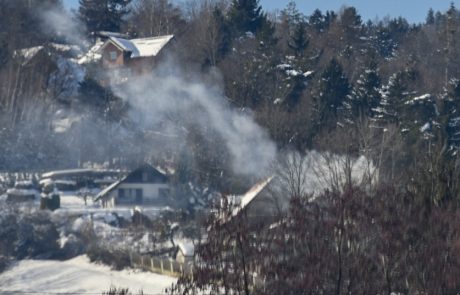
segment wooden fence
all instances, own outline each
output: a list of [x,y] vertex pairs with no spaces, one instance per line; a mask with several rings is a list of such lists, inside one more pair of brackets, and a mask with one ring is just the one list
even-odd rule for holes
[[131,267],[145,270],[160,274],[176,277],[178,277],[183,274],[192,276],[193,274],[191,265],[180,263],[172,259],[145,255],[140,255],[136,253],[130,252],[130,259]]

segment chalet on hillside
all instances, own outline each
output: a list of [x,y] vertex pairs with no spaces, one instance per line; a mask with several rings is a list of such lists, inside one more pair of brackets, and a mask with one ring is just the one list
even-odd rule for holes
[[144,164],[130,173],[125,177],[109,186],[98,194],[95,199],[95,201],[101,201],[103,207],[108,208],[123,206],[162,206],[169,203],[170,189],[169,181],[168,177],[150,165]]
[[133,73],[140,74],[150,71],[157,62],[163,52],[163,49],[169,44],[174,37],[173,35],[134,39],[129,39],[113,36],[108,37],[104,43],[99,49],[99,53],[101,54],[102,64],[104,68],[119,68],[124,66],[125,70],[130,71]]

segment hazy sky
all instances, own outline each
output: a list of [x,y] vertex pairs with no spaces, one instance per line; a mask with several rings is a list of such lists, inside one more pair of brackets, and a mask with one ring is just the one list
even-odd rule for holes
[[[403,16],[410,22],[423,22],[430,7],[437,11],[446,11],[449,7],[450,3],[454,2],[457,8],[460,8],[460,0],[450,1],[452,0],[350,0],[346,1],[342,0],[297,0],[296,2],[300,11],[307,15],[311,14],[314,9],[318,8],[323,11],[328,10],[338,11],[344,5],[352,6],[356,7],[364,20],[373,20],[377,17],[382,18],[388,15],[394,17]],[[271,11],[285,8],[289,0],[259,0],[264,10]],[[76,8],[78,5],[78,0],[63,0],[64,4],[70,8]],[[179,3],[184,1],[177,0],[173,2]]]

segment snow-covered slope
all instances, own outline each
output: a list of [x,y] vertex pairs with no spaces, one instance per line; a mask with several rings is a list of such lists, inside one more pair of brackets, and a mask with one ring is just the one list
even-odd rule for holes
[[17,294],[18,291],[25,292],[50,292],[54,293],[67,292],[89,293],[94,294],[101,293],[109,290],[110,286],[128,288],[133,294],[137,294],[139,290],[143,290],[144,294],[163,294],[165,288],[169,287],[177,279],[152,273],[134,271],[130,270],[116,271],[111,270],[106,266],[90,263],[86,256],[79,256],[75,258],[67,261],[37,260],[24,260],[19,262],[8,270],[0,274],[0,293],[5,294]]

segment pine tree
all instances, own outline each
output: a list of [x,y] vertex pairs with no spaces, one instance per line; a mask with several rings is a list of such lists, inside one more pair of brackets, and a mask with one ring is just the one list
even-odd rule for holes
[[128,6],[132,0],[79,0],[80,7],[79,5],[78,15],[82,22],[86,24],[87,29],[89,32],[102,31],[120,32],[125,17],[130,11]]
[[377,68],[377,65],[373,60],[359,77],[350,95],[348,95],[344,105],[346,114],[345,118],[353,123],[357,118],[370,117],[374,117],[374,110],[379,104],[382,98],[380,93],[381,83]]
[[325,18],[322,13],[321,10],[317,9],[312,13],[313,14],[309,16],[308,21],[309,26],[311,27],[318,32],[322,32],[325,28]]
[[435,23],[435,17],[434,10],[431,8],[430,8],[427,14],[426,19],[426,24],[429,25],[434,25]]
[[289,46],[294,52],[297,56],[302,56],[306,48],[308,47],[309,43],[307,32],[306,33],[307,23],[302,21],[297,24],[296,25],[292,34],[290,38],[290,42],[288,44]]
[[452,147],[458,148],[460,145],[460,81],[456,79],[453,79],[449,81],[448,87],[443,94],[439,102],[438,107],[440,127],[441,129],[445,130],[445,135],[447,143]]
[[259,0],[233,0],[231,6],[229,14],[229,18],[230,22],[234,28],[237,33],[243,33],[248,32],[257,33],[262,26],[265,17],[262,12],[262,8],[259,4]]
[[319,82],[317,93],[314,97],[314,107],[316,115],[313,123],[319,127],[325,126],[334,127],[337,121],[337,116],[338,112],[350,91],[350,85],[347,78],[344,73],[341,65],[334,57],[327,67],[322,73]]
[[382,87],[382,99],[378,107],[374,109],[376,114],[375,116],[380,123],[384,124],[396,124],[404,129],[401,125],[401,123],[407,123],[410,116],[408,112],[409,108],[407,107],[414,93],[410,91],[415,77],[413,71],[407,70],[402,70],[390,76],[388,84]]
[[362,26],[362,22],[361,17],[358,13],[355,7],[346,7],[340,16],[340,23],[343,29],[344,34],[349,40],[353,37],[356,37],[355,38],[359,37],[358,33]]

